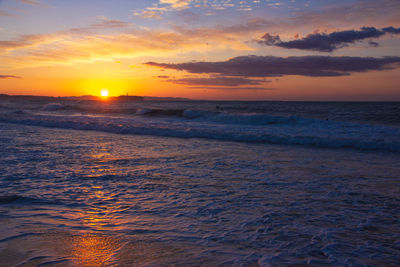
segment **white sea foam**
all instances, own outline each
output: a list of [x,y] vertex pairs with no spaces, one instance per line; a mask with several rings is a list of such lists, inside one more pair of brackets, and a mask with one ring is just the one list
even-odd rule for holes
[[[370,125],[305,118],[262,115],[251,115],[245,114],[233,115],[205,112],[195,117],[195,112],[187,111],[190,115],[191,119],[173,116],[159,117],[134,116],[130,118],[103,116],[89,116],[51,115],[21,113],[0,113],[0,121],[3,122],[70,129],[101,131],[124,134],[137,134],[189,138],[203,138],[219,140],[275,144],[311,146],[325,148],[345,148],[390,151],[400,152],[400,128],[387,126]],[[172,114],[171,110],[165,114]]]
[[65,108],[64,105],[63,105],[59,103],[48,103],[50,104],[46,104],[43,108],[43,110],[48,111],[54,111],[61,110]]

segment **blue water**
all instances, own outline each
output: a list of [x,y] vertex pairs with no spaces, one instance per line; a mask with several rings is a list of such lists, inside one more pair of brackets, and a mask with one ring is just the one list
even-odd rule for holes
[[283,266],[299,264],[345,266],[396,266],[400,261],[400,189],[399,182],[400,164],[399,103],[180,102],[149,102],[125,103],[17,101],[3,100],[0,105],[0,261],[2,266],[161,266],[174,264],[178,266]]

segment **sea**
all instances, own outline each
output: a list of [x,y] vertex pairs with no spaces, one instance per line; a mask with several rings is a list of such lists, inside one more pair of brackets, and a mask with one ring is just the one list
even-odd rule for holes
[[2,97],[0,101],[0,266],[400,266],[400,102],[370,102],[188,101],[100,101]]

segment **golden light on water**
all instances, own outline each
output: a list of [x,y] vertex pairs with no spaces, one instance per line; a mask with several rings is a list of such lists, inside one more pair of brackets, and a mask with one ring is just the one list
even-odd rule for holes
[[78,266],[114,266],[112,263],[112,259],[115,253],[122,245],[117,239],[97,234],[86,234],[74,236],[72,244],[72,254],[73,262]]
[[[92,228],[91,232],[83,234],[74,235],[72,242],[72,248],[71,255],[74,266],[85,266],[89,267],[93,266],[118,266],[113,263],[117,251],[122,247],[122,243],[118,238],[101,234],[99,233],[102,231],[111,229],[108,227],[113,226],[113,230],[118,230],[119,221],[117,215],[121,209],[117,202],[115,205],[110,206],[106,204],[94,206],[84,210],[79,216],[83,225],[87,228]],[[100,203],[106,203],[113,198],[102,189],[102,186],[93,186],[91,190],[88,191],[88,198]]]

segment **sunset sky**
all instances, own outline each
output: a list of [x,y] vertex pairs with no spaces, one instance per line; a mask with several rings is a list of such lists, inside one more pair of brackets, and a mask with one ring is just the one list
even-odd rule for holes
[[184,97],[200,99],[253,100],[400,100],[400,0],[335,1],[331,0],[161,0],[134,1],[130,0],[0,0],[0,93],[63,96],[92,94],[98,96],[103,88],[107,88],[111,95],[129,94],[134,95]]

